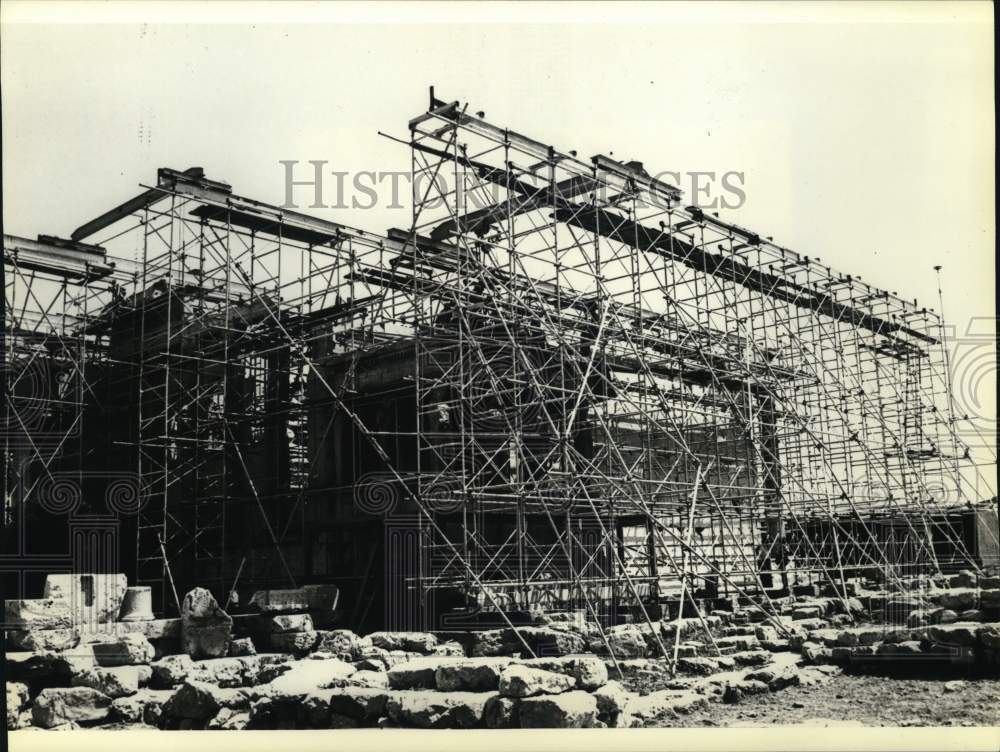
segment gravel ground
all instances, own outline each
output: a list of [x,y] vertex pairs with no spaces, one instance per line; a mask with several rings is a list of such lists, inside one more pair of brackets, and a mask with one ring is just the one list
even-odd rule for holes
[[1000,726],[1000,678],[967,678],[961,687],[945,689],[945,684],[956,680],[954,676],[937,679],[901,678],[865,675],[841,675],[822,685],[810,687],[797,687],[750,697],[737,704],[710,703],[708,707],[676,718],[665,718],[650,725],[664,727],[762,726],[800,724],[823,726]]

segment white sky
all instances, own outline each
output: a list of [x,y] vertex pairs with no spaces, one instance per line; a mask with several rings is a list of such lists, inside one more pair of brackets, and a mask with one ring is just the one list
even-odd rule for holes
[[[154,181],[157,167],[203,166],[209,177],[228,181],[239,194],[279,204],[284,198],[282,159],[326,159],[337,170],[407,170],[408,150],[376,134],[380,130],[404,137],[407,120],[425,110],[429,83],[441,99],[460,99],[492,121],[586,158],[599,152],[642,161],[649,171],[736,170],[745,174],[746,204],[723,217],[773,236],[776,242],[938,309],[934,264],[943,264],[945,311],[960,333],[981,316],[990,376],[973,388],[983,407],[972,409],[995,419],[994,234],[993,15],[990,3],[651,5],[324,6],[105,4],[39,5],[11,0],[2,7],[3,204],[4,232],[32,237],[40,233],[68,236],[75,227],[138,192],[137,183]],[[409,224],[409,210],[309,210],[320,216],[376,232]]]

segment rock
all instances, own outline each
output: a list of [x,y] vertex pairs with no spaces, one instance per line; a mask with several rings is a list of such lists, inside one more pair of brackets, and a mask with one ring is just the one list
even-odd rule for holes
[[600,687],[593,692],[593,696],[597,704],[598,719],[610,728],[626,728],[631,726],[632,719],[627,707],[633,696],[618,681],[609,681],[604,686]]
[[144,636],[137,634],[127,634],[112,642],[94,643],[90,646],[95,660],[99,666],[108,667],[144,664],[148,664],[154,659],[155,650],[151,643]]
[[181,609],[181,635],[183,651],[193,658],[215,658],[225,656],[229,645],[232,625],[232,618],[219,606],[211,592],[203,588],[195,588],[185,596]]
[[236,710],[248,710],[250,703],[249,697],[239,689],[225,689],[203,682],[193,681],[188,678],[163,705],[163,715],[175,719],[188,719],[198,721],[206,721],[216,716],[219,710],[224,707]]
[[153,673],[151,682],[154,687],[166,689],[181,684],[192,670],[194,666],[194,662],[189,655],[185,654],[163,657],[151,665]]
[[10,630],[5,633],[10,647],[16,650],[35,651],[54,651],[70,649],[76,646],[80,640],[79,633],[74,629],[68,628],[60,629],[44,629]]
[[[369,637],[361,638],[351,630],[341,629],[323,632],[315,648],[318,651],[330,653],[341,660],[348,661],[357,660],[363,657],[364,648],[375,648]],[[375,650],[382,650],[380,647]]]
[[279,652],[286,652],[299,656],[303,656],[313,650],[319,642],[320,634],[314,631],[305,632],[289,632],[270,634],[269,643],[272,649]]
[[802,648],[801,654],[803,658],[812,663],[822,663],[832,661],[832,649],[828,647],[811,643],[805,643]]
[[161,690],[147,689],[140,689],[137,693],[113,700],[111,704],[110,714],[112,719],[125,723],[142,723],[152,726],[157,726],[162,715],[162,706],[175,694],[173,690],[165,689]]
[[334,686],[352,686],[376,689],[389,689],[388,674],[384,671],[359,670],[345,679],[337,681]]
[[518,727],[517,709],[518,705],[516,701],[508,697],[496,696],[491,696],[484,705],[483,724],[489,729],[509,729]]
[[981,621],[983,618],[983,613],[978,609],[969,609],[962,612],[958,615],[958,621],[964,622],[971,621]]
[[773,640],[761,641],[760,644],[762,648],[772,653],[787,651],[791,649],[789,640],[780,639],[782,640]]
[[910,628],[918,628],[927,625],[929,622],[929,613],[922,610],[914,610],[907,616],[905,624]]
[[62,599],[43,598],[45,599],[31,599],[9,600],[5,601],[5,628],[15,630],[38,630],[69,629],[73,627],[71,616],[70,604]]
[[195,662],[190,669],[187,676],[190,680],[208,683],[224,688],[230,688],[253,685],[258,669],[257,663],[249,658],[237,657],[224,657],[226,658],[209,659]]
[[306,611],[316,611],[329,612],[335,610],[339,599],[339,589],[334,585],[309,585],[294,589],[256,591],[251,598],[250,604],[262,613],[272,613]]
[[545,658],[527,659],[520,661],[522,665],[572,676],[576,680],[576,688],[590,691],[604,685],[608,680],[608,669],[604,662],[596,656],[580,655],[571,655],[553,658]]
[[745,697],[768,692],[769,688],[767,684],[762,681],[756,680],[743,680],[728,683],[725,687],[722,699],[723,702],[731,704],[740,702]]
[[145,674],[140,672],[144,669],[149,672],[148,666],[122,666],[113,668],[103,668],[97,667],[81,671],[74,675],[72,681],[73,686],[89,687],[97,690],[110,698],[115,699],[135,694],[139,690],[140,680]]
[[575,690],[557,695],[546,695],[526,698],[520,701],[518,708],[518,717],[521,728],[592,728],[597,722],[597,702],[593,695],[579,690]]
[[250,638],[240,638],[231,640],[227,652],[227,656],[234,657],[252,656],[257,654],[255,646]]
[[501,673],[510,662],[510,658],[464,658],[460,659],[449,659],[444,663],[439,664],[435,671],[435,686],[440,691],[495,691],[499,688]]
[[49,728],[68,723],[86,723],[100,721],[108,717],[110,711],[111,699],[95,689],[88,687],[72,687],[68,688],[47,688],[42,690],[35,700],[32,709],[32,718],[34,725]]
[[75,574],[51,574],[46,576],[44,587],[43,598],[63,601],[69,605],[71,617],[76,625],[114,623],[117,619],[127,587],[127,579],[125,574],[94,573]]
[[780,639],[779,632],[775,627],[763,625],[757,625],[754,629],[754,633],[759,641],[775,641]]
[[501,695],[506,697],[521,698],[544,694],[558,694],[572,689],[576,684],[575,678],[562,674],[517,664],[506,667],[499,677],[499,690]]
[[482,723],[486,702],[496,693],[456,692],[443,693],[430,691],[403,691],[391,693],[386,701],[386,711],[389,718],[400,726],[422,728],[475,728]]
[[311,616],[308,614],[277,614],[273,615],[266,615],[261,617],[260,630],[272,634],[294,632],[314,632],[315,630]]
[[28,687],[24,683],[8,682],[6,685],[6,728],[9,730],[14,730],[21,727],[21,712],[28,703],[29,695]]
[[943,686],[944,692],[957,692],[965,689],[968,685],[967,681],[957,680],[946,682]]

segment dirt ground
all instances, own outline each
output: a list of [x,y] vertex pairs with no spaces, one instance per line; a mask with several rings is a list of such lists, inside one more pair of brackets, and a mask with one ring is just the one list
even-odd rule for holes
[[651,725],[663,727],[719,727],[803,724],[821,726],[1000,726],[1000,678],[968,678],[960,689],[952,690],[945,689],[946,682],[955,680],[955,676],[938,679],[902,678],[865,675],[841,675],[822,685],[807,687],[792,687],[781,691],[749,697],[737,704],[710,703],[707,707],[689,714],[662,720]]

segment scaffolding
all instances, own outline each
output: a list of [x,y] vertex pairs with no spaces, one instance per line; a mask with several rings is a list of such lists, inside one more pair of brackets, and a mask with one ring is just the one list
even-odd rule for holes
[[[374,234],[239,196],[198,169],[162,170],[142,194],[80,227],[69,240],[5,238],[5,499],[22,509],[45,484],[76,477],[79,497],[100,495],[127,518],[136,582],[153,586],[160,610],[170,609],[171,582],[208,585],[225,601],[233,589],[332,580],[350,592],[351,620],[433,627],[446,610],[483,623],[513,624],[513,613],[540,609],[582,612],[601,630],[615,623],[704,614],[707,600],[730,595],[765,608],[781,588],[821,585],[846,600],[850,578],[874,574],[895,588],[913,574],[984,565],[950,517],[983,498],[982,475],[956,430],[939,315],[683,202],[683,194],[634,163],[598,155],[587,161],[468,114],[467,107],[432,95],[428,110],[409,122],[412,200],[411,228]],[[127,494],[111,492],[122,477],[136,479]],[[49,381],[32,380],[36,362],[44,364]]]

